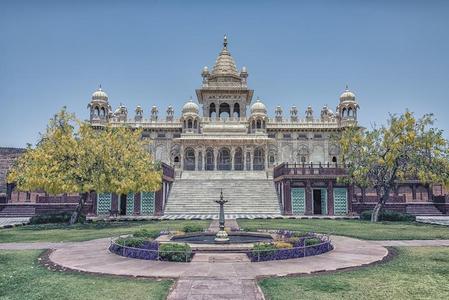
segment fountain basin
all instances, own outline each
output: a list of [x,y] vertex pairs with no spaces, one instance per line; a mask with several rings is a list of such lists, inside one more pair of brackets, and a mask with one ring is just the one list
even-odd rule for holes
[[[268,243],[273,241],[271,234],[258,233],[236,232],[232,232],[228,234],[229,238],[229,242],[226,244],[251,244],[255,243],[264,242]],[[215,240],[215,233],[210,232],[202,232],[200,233],[195,233],[173,236],[169,241],[178,242],[182,242],[192,244],[218,244]]]

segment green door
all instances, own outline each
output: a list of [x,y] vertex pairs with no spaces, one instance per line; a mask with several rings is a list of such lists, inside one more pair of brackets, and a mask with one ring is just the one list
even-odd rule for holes
[[126,199],[126,215],[133,215],[134,211],[134,193],[128,193]]
[[97,215],[105,215],[109,214],[109,210],[111,209],[111,204],[112,194],[110,193],[101,193],[97,194]]
[[153,192],[142,192],[141,195],[141,215],[153,215],[154,213],[154,203],[155,193]]
[[327,199],[327,189],[323,188],[321,190],[320,188],[321,194],[321,209],[322,215],[326,215],[328,214]]
[[347,188],[334,188],[334,214],[337,215],[346,215],[347,213]]
[[292,212],[294,214],[304,214],[305,210],[305,189],[303,188],[292,188],[291,191]]

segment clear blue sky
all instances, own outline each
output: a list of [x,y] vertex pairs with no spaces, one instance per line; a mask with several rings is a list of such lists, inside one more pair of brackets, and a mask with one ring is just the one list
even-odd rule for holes
[[249,84],[267,105],[272,116],[276,105],[281,105],[286,113],[292,104],[299,106],[302,116],[307,105],[312,105],[317,115],[323,105],[327,104],[334,109],[338,102],[338,97],[346,83],[357,94],[360,107],[359,118],[363,126],[384,122],[389,113],[399,113],[408,108],[418,114],[435,112],[439,127],[449,132],[449,1],[248,1],[42,1],[1,0],[0,8],[0,145],[21,147],[37,141],[38,133],[44,130],[49,118],[64,105],[83,119],[88,119],[87,105],[93,92],[100,82],[109,95],[113,108],[123,102],[133,114],[136,104],[142,105],[148,118],[151,105],[157,105],[163,117],[168,104],[174,105],[177,116],[183,104],[201,84],[200,72],[205,65],[212,67],[221,48],[223,34],[228,33],[229,48],[239,67],[247,66],[249,74]]

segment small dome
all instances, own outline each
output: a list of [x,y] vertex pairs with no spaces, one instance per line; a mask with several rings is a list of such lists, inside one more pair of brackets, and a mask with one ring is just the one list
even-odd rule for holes
[[253,105],[252,105],[250,109],[252,115],[253,114],[258,113],[263,114],[267,114],[267,110],[265,105],[258,99],[257,100]]
[[182,109],[182,114],[191,113],[198,114],[199,112],[199,106],[190,99],[189,101],[185,103]]
[[355,101],[356,99],[355,94],[348,89],[348,86],[346,86],[346,88],[342,94],[340,96],[340,100],[341,102],[346,101]]
[[102,90],[101,85],[92,95],[92,100],[99,100],[108,101],[108,96],[105,91]]

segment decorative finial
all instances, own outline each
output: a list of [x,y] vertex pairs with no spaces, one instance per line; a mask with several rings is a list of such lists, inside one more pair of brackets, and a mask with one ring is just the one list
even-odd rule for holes
[[227,36],[225,33],[224,38],[223,44],[224,48],[227,48],[228,41],[227,40]]
[[102,90],[102,86],[103,85],[99,84],[99,90]]
[[346,84],[346,88],[344,89],[348,90],[348,84]]

